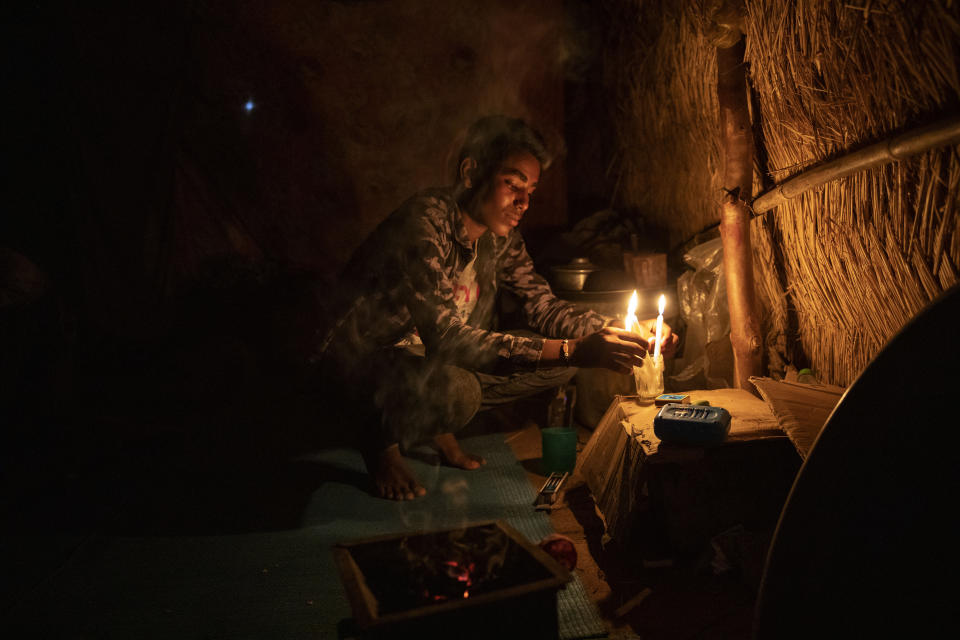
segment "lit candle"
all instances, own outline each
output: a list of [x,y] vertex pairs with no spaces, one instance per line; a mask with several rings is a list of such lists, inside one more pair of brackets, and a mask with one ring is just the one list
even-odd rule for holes
[[630,331],[636,331],[635,327],[639,324],[636,315],[636,310],[638,306],[638,295],[635,289],[629,301],[627,313],[625,320],[625,330]]
[[654,358],[655,362],[659,359],[660,355],[663,319],[663,314],[665,307],[665,295],[661,295],[658,304],[658,315],[656,324]]

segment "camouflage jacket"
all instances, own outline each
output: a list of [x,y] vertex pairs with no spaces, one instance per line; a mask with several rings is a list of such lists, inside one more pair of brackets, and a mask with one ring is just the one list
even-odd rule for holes
[[[318,357],[335,357],[341,362],[355,361],[381,348],[390,347],[416,328],[429,356],[467,368],[478,370],[500,365],[521,369],[537,368],[544,339],[518,336],[491,330],[497,289],[508,289],[519,297],[529,328],[546,337],[579,337],[603,328],[607,318],[591,311],[582,311],[554,296],[546,280],[537,273],[520,234],[515,228],[505,239],[486,231],[474,247],[463,223],[463,214],[449,189],[430,189],[414,195],[379,225],[354,254],[343,273],[331,316],[321,332]],[[465,325],[457,318],[454,300],[454,283],[477,251],[475,267],[481,297]]]

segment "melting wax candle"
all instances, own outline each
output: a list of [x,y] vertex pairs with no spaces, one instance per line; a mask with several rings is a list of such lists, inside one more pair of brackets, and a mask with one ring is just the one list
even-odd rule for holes
[[636,310],[638,306],[638,295],[636,290],[634,290],[629,302],[624,328],[628,331],[637,331],[639,323],[636,316]]
[[655,339],[654,358],[656,361],[660,356],[660,345],[662,337],[663,314],[665,307],[665,295],[661,295],[658,304],[658,315],[656,323]]

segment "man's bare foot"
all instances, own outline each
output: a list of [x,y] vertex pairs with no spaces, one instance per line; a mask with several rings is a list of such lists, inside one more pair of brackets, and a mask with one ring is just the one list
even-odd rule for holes
[[381,497],[394,500],[410,500],[426,494],[426,489],[420,485],[413,473],[408,468],[399,450],[399,444],[394,444],[379,452],[368,468],[374,482],[377,494]]
[[476,469],[484,465],[486,461],[482,457],[464,452],[455,437],[452,433],[444,433],[434,437],[434,443],[438,448],[442,457],[446,463],[452,466],[468,470]]

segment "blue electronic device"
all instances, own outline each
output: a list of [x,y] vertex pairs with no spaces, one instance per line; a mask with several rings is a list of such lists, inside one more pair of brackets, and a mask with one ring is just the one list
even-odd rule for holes
[[726,409],[720,407],[670,403],[663,406],[654,419],[654,432],[662,442],[697,446],[707,446],[721,443],[729,433],[731,416]]

